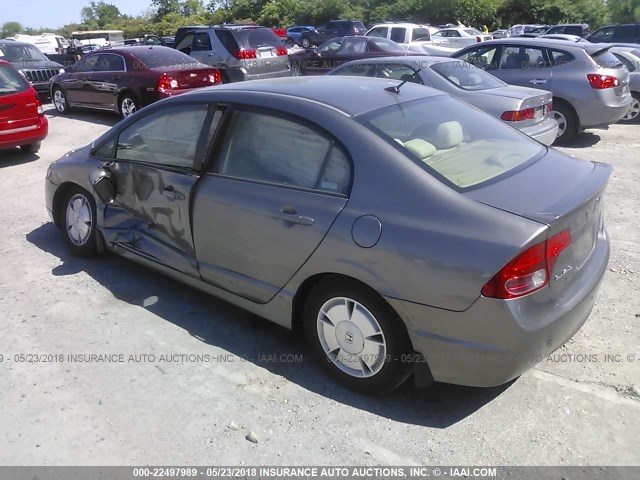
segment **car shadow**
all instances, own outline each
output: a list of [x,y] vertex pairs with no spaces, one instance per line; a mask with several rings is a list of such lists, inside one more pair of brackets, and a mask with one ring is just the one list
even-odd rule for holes
[[142,306],[159,317],[187,331],[198,340],[245,359],[304,388],[344,404],[400,422],[438,428],[446,428],[469,416],[497,397],[513,383],[493,388],[476,388],[437,384],[419,391],[409,382],[399,389],[386,395],[376,396],[361,395],[343,387],[330,378],[312,357],[299,332],[292,332],[227,303],[115,255],[85,259],[72,257],[53,223],[47,223],[28,233],[25,239],[35,246],[59,259],[62,263],[51,271],[54,276],[66,276],[84,272],[88,274],[121,301],[134,305]]
[[36,161],[41,157],[36,153],[25,153],[21,151],[17,146],[16,148],[0,150],[0,168],[10,167],[13,166],[20,165]]
[[114,112],[98,111],[89,109],[75,108],[64,114],[60,114],[52,104],[49,104],[44,106],[45,115],[49,117],[59,117],[73,119],[111,127],[118,123],[121,119],[119,115]]
[[587,148],[592,146],[596,144],[601,140],[600,136],[591,132],[583,132],[577,136],[572,141],[567,143],[559,146],[566,148]]

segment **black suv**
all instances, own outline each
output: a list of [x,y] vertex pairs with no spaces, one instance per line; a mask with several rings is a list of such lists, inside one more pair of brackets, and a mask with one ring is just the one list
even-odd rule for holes
[[10,62],[33,86],[38,93],[44,96],[49,96],[49,79],[57,74],[65,72],[61,64],[49,60],[36,46],[29,43],[10,40],[0,40],[0,60],[4,60]]
[[640,24],[620,24],[614,25],[604,26],[593,31],[586,39],[591,42],[598,43],[627,43],[640,44]]
[[588,24],[559,24],[553,26],[546,31],[545,34],[561,34],[574,35],[584,37],[589,34],[590,29]]
[[366,27],[361,21],[349,20],[333,20],[312,30],[306,31],[300,35],[299,44],[305,49],[310,48],[315,45],[319,45],[333,38],[346,36],[363,35],[366,31]]
[[226,25],[180,27],[177,31],[175,37],[175,49],[187,54],[201,62],[220,69],[224,83],[256,79],[290,76],[288,53],[280,38],[273,33],[271,29],[254,25]]

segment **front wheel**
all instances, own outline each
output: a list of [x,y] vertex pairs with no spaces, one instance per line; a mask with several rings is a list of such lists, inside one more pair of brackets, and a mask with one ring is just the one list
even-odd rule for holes
[[292,63],[290,68],[290,72],[292,77],[298,77],[303,75],[303,71],[298,64],[294,63]]
[[129,94],[124,94],[120,99],[119,104],[121,116],[124,118],[127,118],[135,113],[140,108],[137,102],[134,97]]
[[315,355],[335,378],[349,388],[366,393],[381,393],[392,390],[404,382],[411,372],[412,348],[405,326],[392,308],[375,292],[356,282],[328,279],[315,286],[306,304],[304,319],[305,335]]
[[61,213],[62,217],[60,224],[64,227],[63,236],[70,250],[75,256],[84,257],[88,257],[94,255],[97,251],[96,228],[95,220],[96,218],[96,208],[94,199],[90,194],[80,187],[72,187],[67,193]]
[[578,133],[578,120],[574,110],[560,102],[554,102],[553,118],[558,122],[559,127],[557,137],[554,144],[564,144],[569,142],[575,138]]
[[637,122],[640,118],[640,93],[632,93],[632,102],[630,107],[628,111],[624,117],[620,121],[623,123],[633,123]]
[[305,37],[303,37],[300,43],[303,48],[308,49],[312,47],[311,43],[309,39]]
[[59,113],[64,114],[68,113],[69,107],[67,99],[65,94],[61,88],[57,87],[54,88],[52,97],[53,103],[56,109]]

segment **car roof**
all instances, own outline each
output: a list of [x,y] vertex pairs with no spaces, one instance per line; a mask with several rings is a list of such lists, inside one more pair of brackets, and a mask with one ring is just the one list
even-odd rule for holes
[[431,27],[430,25],[424,24],[420,24],[405,22],[393,23],[395,22],[387,22],[383,23],[378,23],[372,26],[371,28],[382,27],[380,26],[390,27],[413,28],[422,28]]
[[0,40],[0,45],[9,45],[30,46],[34,46],[34,45],[28,42],[26,42],[15,40]]
[[509,45],[526,44],[535,46],[544,47],[572,48],[581,49],[590,54],[601,50],[610,48],[613,45],[606,43],[568,42],[564,40],[558,40],[546,38],[528,37],[512,37],[508,38],[489,40],[472,46],[481,45]]
[[[350,116],[354,116],[394,105],[403,102],[447,94],[435,89],[415,84],[407,84],[403,86],[399,94],[385,91],[386,87],[400,83],[400,81],[363,77],[329,76],[318,76],[316,77],[292,77],[272,79],[255,80],[248,82],[240,82],[204,88],[185,95],[181,95],[175,98],[187,98],[193,95],[221,92],[248,92],[260,94],[276,94],[298,99],[302,102],[321,104],[340,111]],[[380,92],[376,96],[371,92]]]

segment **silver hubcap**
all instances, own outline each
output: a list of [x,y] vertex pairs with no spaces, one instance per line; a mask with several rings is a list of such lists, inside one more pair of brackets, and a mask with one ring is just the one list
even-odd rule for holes
[[640,100],[635,98],[633,98],[631,105],[627,113],[623,118],[623,120],[629,121],[631,120],[635,120],[640,114]]
[[302,42],[302,47],[305,48],[309,48],[310,46],[310,41],[306,39],[303,39]]
[[75,194],[68,203],[66,213],[66,226],[69,238],[73,244],[80,246],[84,245],[90,237],[92,225],[92,211],[91,206],[87,198],[81,194]]
[[385,338],[381,328],[373,314],[365,307],[357,301],[343,297],[329,299],[321,308],[317,318],[317,331],[319,340],[328,358],[342,371],[351,376],[359,378],[367,378],[376,375],[382,368],[386,360],[387,351]]
[[566,132],[567,128],[567,121],[565,116],[561,113],[557,111],[554,111],[553,115],[559,126],[557,137],[561,136]]
[[301,72],[298,66],[292,66],[291,69],[291,76],[298,77],[296,76],[301,76]]
[[121,110],[123,117],[127,117],[133,114],[136,110],[136,106],[134,102],[134,101],[127,97],[128,98],[124,98],[121,104]]
[[59,112],[63,112],[65,108],[66,104],[66,99],[64,95],[61,90],[56,90],[54,93],[54,105]]

